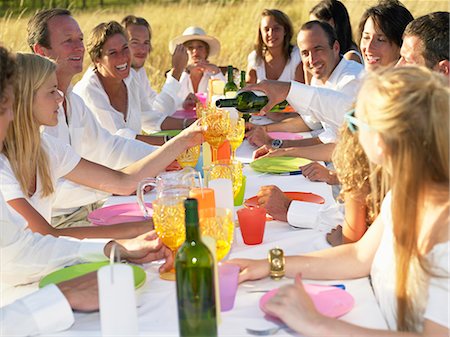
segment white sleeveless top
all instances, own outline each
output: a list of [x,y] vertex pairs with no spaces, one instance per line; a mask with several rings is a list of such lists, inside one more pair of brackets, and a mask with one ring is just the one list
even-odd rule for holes
[[[424,318],[448,328],[450,327],[449,318],[449,294],[450,296],[449,267],[448,258],[450,250],[450,241],[441,243],[436,244],[426,256],[433,275],[430,277],[418,268],[414,268],[414,263],[411,263],[411,281],[413,286],[409,290],[419,321],[415,327],[419,333],[423,330]],[[381,310],[390,330],[397,330],[397,307],[395,291],[396,279],[396,269],[391,207],[392,196],[390,191],[384,198],[379,216],[382,218],[384,225],[384,230],[382,238],[372,264],[371,273],[371,278],[373,289]]]
[[[295,45],[291,53],[291,57],[285,66],[281,75],[277,80],[280,81],[288,81],[295,80],[295,74],[297,66],[300,64],[301,60],[300,53],[298,47]],[[257,78],[257,82],[267,79],[264,61],[262,59],[258,59],[257,55],[255,50],[249,54],[248,59],[248,70],[252,69],[256,71]]]

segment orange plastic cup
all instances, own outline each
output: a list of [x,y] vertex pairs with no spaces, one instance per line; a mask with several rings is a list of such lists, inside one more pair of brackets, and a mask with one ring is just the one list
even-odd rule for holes
[[215,204],[215,197],[214,190],[211,188],[191,188],[190,192],[189,193],[190,198],[194,198],[198,200],[198,207],[199,215],[201,210],[206,209],[215,209],[216,205]]
[[248,245],[254,245],[262,243],[264,235],[266,219],[266,209],[261,207],[252,207],[248,208],[243,208],[238,210],[237,212],[241,234],[243,239],[244,243]]

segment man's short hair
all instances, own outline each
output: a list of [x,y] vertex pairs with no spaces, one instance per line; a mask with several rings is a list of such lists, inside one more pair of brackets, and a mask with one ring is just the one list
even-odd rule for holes
[[409,23],[404,32],[404,36],[415,36],[419,38],[423,44],[422,56],[424,57],[426,66],[432,68],[439,62],[443,60],[449,60],[449,12],[433,12],[420,17]]
[[133,15],[128,15],[122,19],[121,23],[125,28],[129,28],[127,27],[132,24],[137,25],[144,26],[148,29],[150,34],[151,34],[151,29],[150,25],[146,19],[141,17],[137,17]]
[[50,9],[45,9],[38,12],[29,20],[27,28],[27,42],[32,51],[34,51],[33,47],[37,44],[39,44],[46,48],[51,48],[50,43],[49,31],[48,26],[48,21],[54,17],[64,15],[71,16],[71,12],[67,9],[55,8]]
[[337,42],[337,36],[336,32],[332,26],[328,23],[323,21],[313,20],[307,22],[301,26],[300,31],[305,31],[310,30],[315,26],[319,26],[324,32],[328,40],[328,45],[329,43],[330,48],[332,48],[336,40]]

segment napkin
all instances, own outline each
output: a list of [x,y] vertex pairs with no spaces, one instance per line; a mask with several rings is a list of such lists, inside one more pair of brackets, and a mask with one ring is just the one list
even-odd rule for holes
[[279,174],[280,173],[286,173],[300,170],[299,167],[305,165],[311,162],[310,160],[302,158],[294,157],[265,157],[253,161],[250,165],[255,171],[262,172]]
[[318,224],[318,216],[320,212],[324,206],[320,204],[313,203],[293,200],[290,205],[288,211],[287,218],[288,222],[291,226],[299,228],[316,228]]

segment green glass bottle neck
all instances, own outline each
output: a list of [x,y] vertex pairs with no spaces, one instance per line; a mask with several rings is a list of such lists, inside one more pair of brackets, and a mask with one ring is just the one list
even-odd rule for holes
[[185,207],[185,214],[186,236],[186,241],[191,241],[198,240],[200,236],[199,235],[199,228],[198,205],[198,200],[191,198],[187,198],[184,203]]
[[220,99],[216,101],[216,106],[220,108],[232,107],[236,107],[238,103],[237,99],[235,98],[231,99]]
[[233,76],[233,68],[232,66],[228,66],[227,70],[228,78],[228,83],[234,83]]

